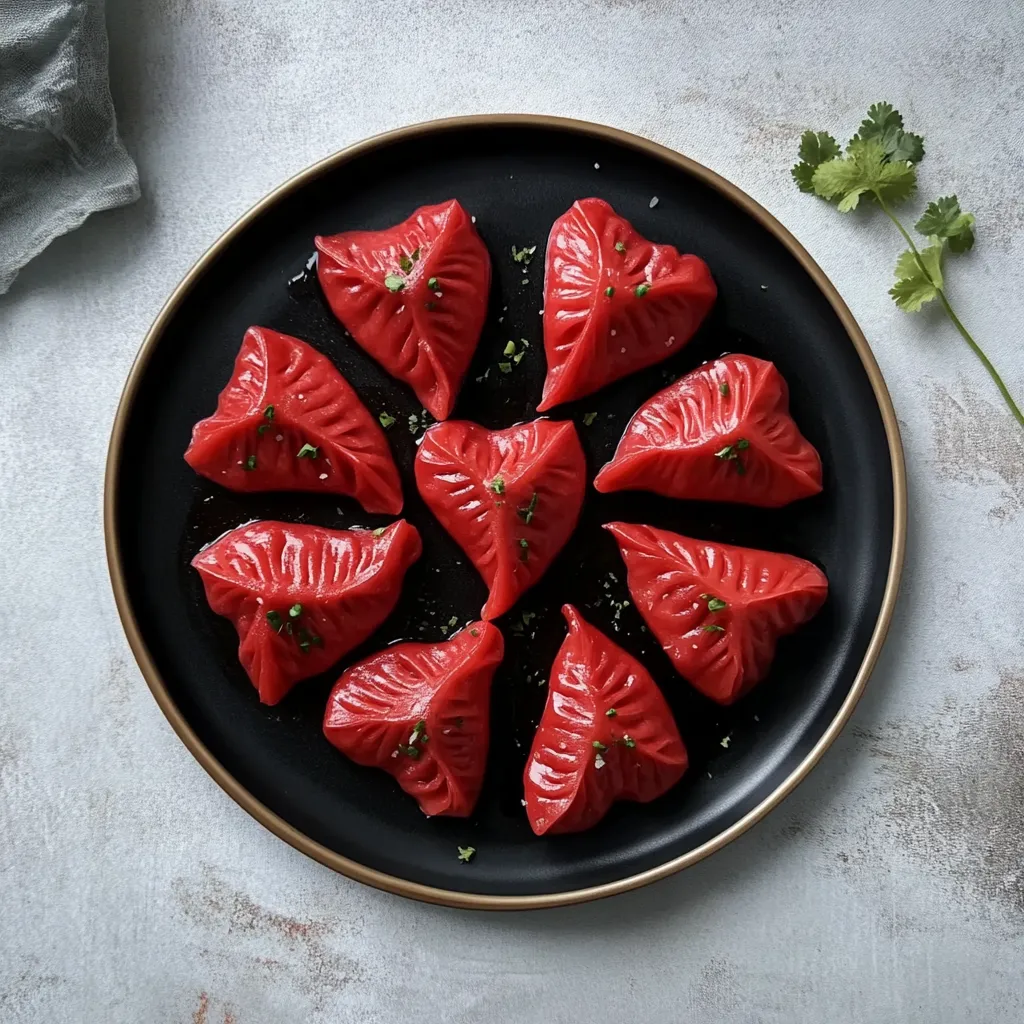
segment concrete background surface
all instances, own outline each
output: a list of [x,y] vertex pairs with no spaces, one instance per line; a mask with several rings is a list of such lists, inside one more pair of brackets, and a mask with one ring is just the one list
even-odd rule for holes
[[[96,216],[29,265],[0,306],[0,624],[0,1019],[7,1024],[74,1021],[161,1024],[588,1022],[771,1024],[1014,1024],[1024,1019],[1024,594],[1020,573],[1024,520],[1024,441],[978,363],[940,316],[901,314],[885,294],[900,240],[879,217],[842,217],[794,189],[787,176],[801,130],[812,125],[849,137],[870,101],[887,97],[926,138],[923,196],[957,191],[978,219],[978,247],[949,271],[953,299],[1019,398],[1023,397],[1024,227],[1024,9],[1018,4],[909,0],[905,4],[740,0],[435,0],[262,3],[257,0],[113,1],[109,8],[113,90],[125,139],[141,170],[144,198],[133,207]],[[136,669],[115,613],[103,552],[101,492],[107,438],[120,390],[143,334],[169,291],[214,238],[264,193],[311,162],[371,133],[433,117],[481,111],[544,111],[618,125],[679,149],[735,181],[791,227],[836,283],[868,334],[894,396],[910,469],[910,535],[904,589],[887,646],[854,721],[794,797],[725,851],[662,884],[597,904],[545,913],[491,915],[425,907],[335,876],[274,838],[225,797],[172,734]]]

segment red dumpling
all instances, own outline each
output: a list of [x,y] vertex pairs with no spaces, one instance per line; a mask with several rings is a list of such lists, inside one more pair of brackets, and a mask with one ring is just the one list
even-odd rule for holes
[[611,522],[605,526],[616,538],[627,569],[629,590],[635,605],[681,675],[705,695],[722,704],[731,704],[765,677],[773,660],[778,637],[791,633],[814,616],[827,598],[827,577],[812,563],[797,557],[693,539],[647,526]]
[[419,558],[423,548],[417,530],[403,519],[381,530],[336,531],[318,527],[263,520],[232,530],[199,553],[191,562],[201,575],[211,610],[232,620],[240,639],[239,658],[264,704],[277,704],[298,681],[322,672],[371,635],[390,613],[398,600],[406,570]]
[[789,413],[787,384],[772,363],[745,355],[730,355],[697,368],[648,400],[631,419],[612,460],[600,470],[593,484],[601,493],[627,489],[651,491],[672,498],[746,503],[763,507],[778,507],[822,491],[822,465],[816,449],[803,437]]
[[390,773],[427,815],[469,816],[475,806],[483,782],[489,741],[489,698],[492,678],[503,656],[503,639],[496,626],[478,621],[443,643],[404,643],[391,646],[344,671],[331,693],[324,716],[324,733],[331,743],[358,764],[380,768]]
[[351,231],[328,237],[316,237],[319,279],[330,307],[358,344],[395,377],[410,385],[424,408],[438,421],[449,416],[478,342],[486,315],[491,273],[490,257],[468,214],[456,200],[419,208],[404,222],[382,231]]
[[707,265],[697,256],[679,253],[674,247],[648,242],[603,199],[590,198],[577,201],[552,227],[547,244],[543,325],[548,371],[538,412],[585,396],[618,379],[666,359],[688,342],[716,300],[717,290]]
[[579,615],[570,604],[562,608],[570,630],[552,665],[547,701],[524,772],[526,813],[535,834],[579,832],[595,825],[617,799],[647,803],[669,790],[685,773],[689,759],[668,705],[649,673],[642,665]]
[[416,485],[428,507],[470,558],[491,591],[481,614],[484,619],[494,619],[506,612],[526,589],[538,581],[572,534],[580,513],[586,485],[584,454],[573,423],[541,419],[494,432],[467,421],[454,421],[433,426],[426,432],[415,459]]
[[287,490],[323,492],[352,496],[369,512],[397,514],[403,505],[399,474],[381,428],[330,360],[302,340],[261,327],[251,327],[245,334],[230,381],[220,394],[216,413],[196,424],[184,458],[195,471],[229,489],[246,492]]

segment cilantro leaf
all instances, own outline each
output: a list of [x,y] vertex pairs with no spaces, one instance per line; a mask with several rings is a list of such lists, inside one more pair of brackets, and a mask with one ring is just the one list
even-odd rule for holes
[[941,262],[944,246],[942,240],[933,236],[933,244],[920,252],[920,259],[910,250],[904,251],[898,259],[895,269],[896,282],[889,292],[899,308],[909,312],[916,312],[926,303],[936,298],[943,284]]
[[899,132],[895,145],[891,150],[887,149],[889,160],[894,163],[908,161],[915,164],[920,163],[925,154],[923,138],[919,135],[905,132]]
[[922,136],[903,131],[903,118],[889,103],[883,102],[874,104],[869,108],[868,116],[862,123],[858,133],[851,142],[858,140],[862,141],[875,140],[881,145],[887,162],[902,163],[909,161],[917,165],[924,157],[924,146]]
[[974,243],[973,225],[976,220],[972,214],[962,212],[957,197],[953,196],[942,197],[928,205],[924,213],[915,226],[917,231],[925,235],[948,239],[951,251],[958,253],[971,249]]
[[857,207],[861,194],[870,193],[883,202],[896,203],[910,196],[916,187],[916,170],[911,164],[886,162],[884,149],[877,140],[865,140],[854,138],[848,147],[846,157],[834,159],[820,165],[814,173],[813,180],[814,191],[821,197],[837,201],[839,212],[849,212]]
[[799,152],[800,163],[794,165],[791,171],[793,177],[802,192],[814,194],[813,175],[818,166],[841,155],[841,150],[835,139],[827,133],[808,130],[802,134]]
[[869,108],[867,117],[861,125],[857,136],[863,139],[869,139],[883,136],[886,132],[903,127],[903,119],[899,112],[895,110],[891,104],[885,101],[873,104]]

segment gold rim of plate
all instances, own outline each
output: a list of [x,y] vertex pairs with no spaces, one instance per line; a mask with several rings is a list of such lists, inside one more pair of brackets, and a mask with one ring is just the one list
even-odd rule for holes
[[[229,228],[192,267],[167,300],[146,335],[128,377],[115,418],[106,464],[104,494],[104,531],[109,570],[118,611],[132,651],[156,701],[182,742],[222,789],[261,824],[296,849],[344,875],[386,891],[430,903],[470,909],[521,910],[570,905],[607,897],[655,882],[699,862],[743,834],[783,800],[806,777],[845,726],[862,694],[884,643],[896,603],[905,552],[907,501],[904,456],[896,416],[886,384],[866,338],[835,287],[794,236],[760,205],[733,184],[702,165],[659,144],[615,128],[568,118],[538,115],[474,115],[425,122],[377,135],[348,147],[308,167],[267,195]],[[828,727],[795,769],[762,801],[733,824],[699,846],[656,867],[605,884],[549,894],[502,896],[454,891],[420,884],[372,869],[319,844],[283,820],[244,788],[202,743],[171,698],[141,634],[127,591],[118,534],[116,501],[126,426],[142,379],[166,327],[184,299],[226,247],[269,207],[326,173],[371,151],[406,139],[474,127],[526,127],[554,129],[620,145],[664,163],[716,190],[774,235],[806,271],[833,308],[857,352],[869,378],[883,422],[890,456],[893,484],[893,532],[887,580],[876,624],[849,692]]]

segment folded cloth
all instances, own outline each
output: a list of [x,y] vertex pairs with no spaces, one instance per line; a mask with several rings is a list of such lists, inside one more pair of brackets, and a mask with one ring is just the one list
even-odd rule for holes
[[91,212],[131,203],[140,196],[137,170],[118,136],[108,81],[108,50],[102,0],[0,0],[0,295],[7,291],[20,269],[56,237],[79,226]]

